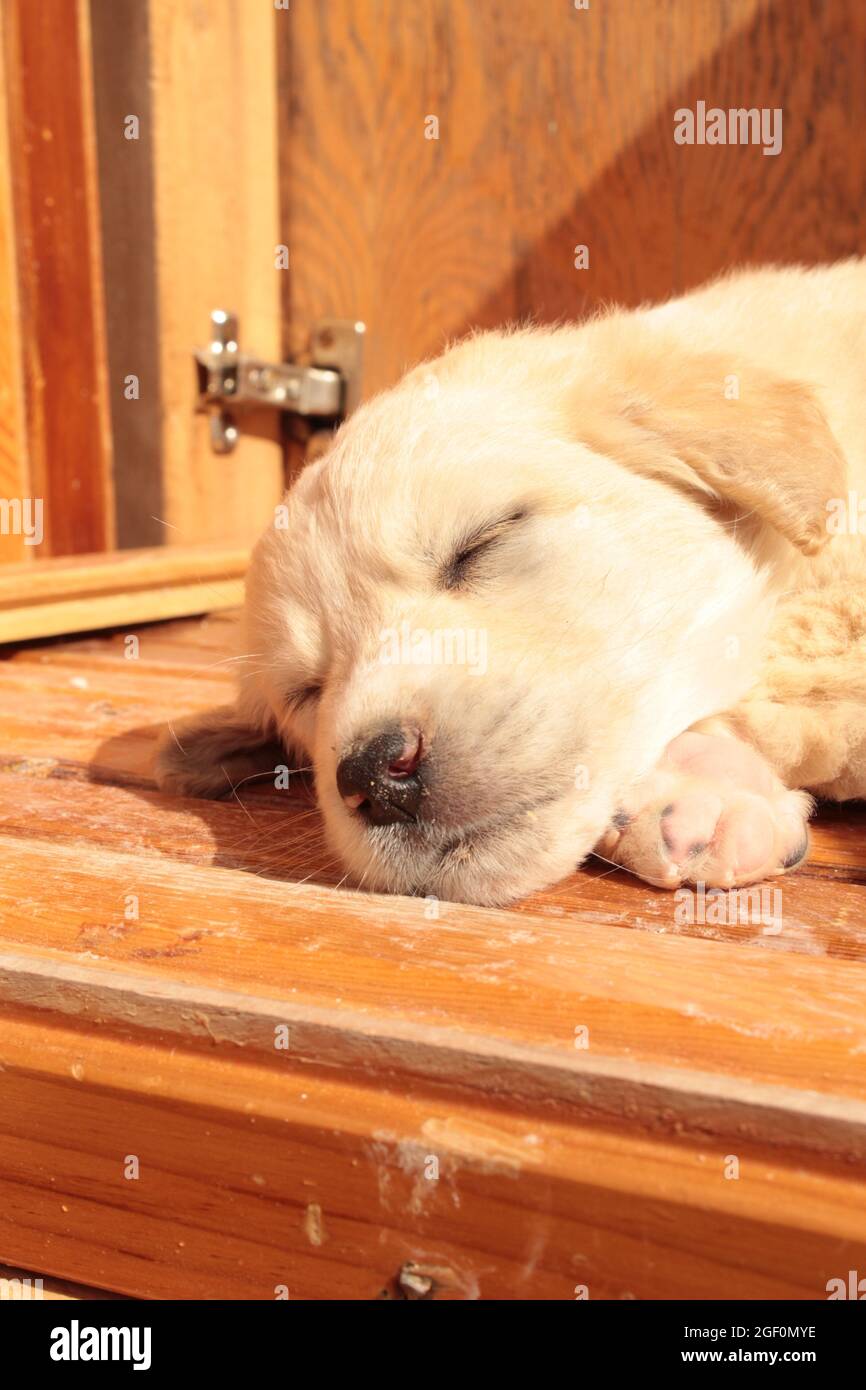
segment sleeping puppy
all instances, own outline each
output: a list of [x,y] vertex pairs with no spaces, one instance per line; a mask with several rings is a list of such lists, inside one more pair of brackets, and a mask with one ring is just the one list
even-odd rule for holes
[[327,833],[352,877],[367,888],[500,905],[562,878],[594,849],[659,886],[747,884],[797,865],[807,851],[808,787],[834,797],[866,794],[866,515],[852,526],[850,512],[866,489],[866,261],[822,270],[769,269],[733,276],[661,307],[605,313],[583,325],[473,334],[365,405],[342,427],[326,457],[303,470],[254,552],[248,579],[241,680],[236,705],[179,723],[160,749],[157,779],[168,790],[193,795],[224,795],[227,777],[255,772],[273,736],[312,762]]

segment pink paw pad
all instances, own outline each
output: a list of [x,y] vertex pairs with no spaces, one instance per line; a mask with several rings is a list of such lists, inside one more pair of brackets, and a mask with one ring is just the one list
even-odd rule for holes
[[607,858],[658,886],[673,888],[684,882],[728,887],[756,882],[798,866],[808,853],[807,823],[813,805],[805,793],[787,790],[760,755],[748,745],[721,735],[689,732],[672,741],[656,768],[628,797],[629,812],[617,815],[597,850]]

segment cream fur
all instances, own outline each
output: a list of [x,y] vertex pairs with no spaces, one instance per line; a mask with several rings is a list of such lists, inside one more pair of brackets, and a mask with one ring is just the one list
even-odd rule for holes
[[[756,744],[789,787],[808,786],[837,798],[866,792],[866,261],[822,269],[766,269],[735,275],[660,307],[607,313],[583,325],[474,334],[361,408],[340,431],[328,456],[304,471],[286,498],[287,527],[269,526],[255,551],[249,576],[243,651],[250,654],[234,711],[183,725],[163,747],[158,771],[164,787],[218,794],[226,788],[219,760],[274,733],[311,757],[328,834],[355,879],[375,888],[492,903],[506,902],[566,874],[595,846],[631,788],[651,771],[674,736],[712,717]],[[429,815],[422,827],[368,827],[345,807],[335,787],[336,764],[353,741],[390,721],[422,729],[433,775]],[[487,667],[383,663],[385,630],[485,633]],[[517,514],[464,590],[444,590],[436,575],[468,532]],[[865,500],[859,535],[830,536],[827,504],[853,491]],[[288,693],[322,682],[322,696],[292,713]]]

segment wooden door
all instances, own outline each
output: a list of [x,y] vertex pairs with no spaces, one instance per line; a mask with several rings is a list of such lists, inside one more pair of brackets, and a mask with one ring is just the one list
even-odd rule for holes
[[39,0],[3,0],[0,144],[0,640],[177,613],[237,603],[248,548],[281,495],[284,481],[280,423],[276,415],[250,419],[233,454],[213,453],[206,418],[197,412],[193,350],[208,340],[210,310],[222,306],[238,313],[246,347],[267,359],[278,356],[281,337],[276,115],[275,18],[273,7],[230,0]]
[[[280,186],[293,270],[283,285],[287,349],[317,314],[352,312],[367,322],[366,386],[378,390],[453,335],[515,319],[552,320],[579,316],[611,300],[631,305],[681,292],[736,264],[832,260],[866,250],[863,209],[866,196],[866,9],[856,0],[653,0],[590,0],[586,8],[561,0],[294,0],[278,25]],[[702,101],[714,107],[782,109],[782,149],[774,156],[753,145],[680,145],[674,139],[675,112]]]
[[[864,250],[866,13],[856,0],[815,5],[809,0],[664,0],[550,1],[516,0],[42,0],[3,0],[0,130],[0,640],[236,604],[249,545],[279,500],[285,465],[277,418],[248,419],[234,454],[216,456],[197,406],[192,356],[217,305],[239,313],[243,347],[265,358],[298,355],[320,316],[362,319],[368,324],[364,389],[373,393],[471,327],[578,316],[612,299],[631,304],[681,291],[736,263],[832,259]],[[683,146],[674,139],[675,112],[702,101],[721,107],[765,107],[783,114],[785,138],[774,156],[753,145]],[[27,533],[23,509],[38,502],[45,508],[41,539]]]

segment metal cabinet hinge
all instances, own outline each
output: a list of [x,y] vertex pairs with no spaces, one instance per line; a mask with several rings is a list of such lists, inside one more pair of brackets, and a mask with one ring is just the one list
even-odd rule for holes
[[349,415],[360,399],[362,356],[365,327],[361,322],[331,318],[320,321],[313,332],[308,363],[273,363],[239,352],[237,315],[219,309],[211,312],[211,337],[208,346],[195,352],[199,388],[198,407],[210,413],[212,448],[221,455],[231,452],[238,439],[237,413],[247,410],[273,409],[313,419],[321,424],[334,425]]

